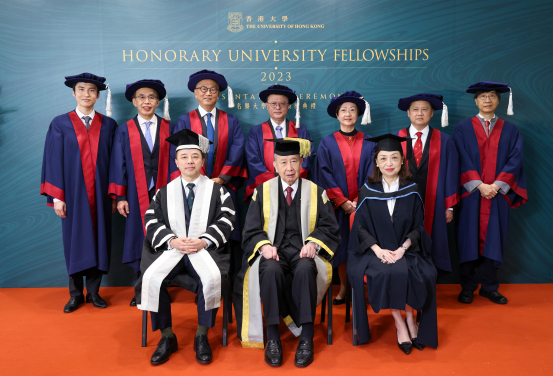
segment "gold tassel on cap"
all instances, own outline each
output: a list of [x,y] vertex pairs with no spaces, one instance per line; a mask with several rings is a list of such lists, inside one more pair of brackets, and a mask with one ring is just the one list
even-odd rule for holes
[[311,155],[311,142],[312,141],[301,138],[291,137],[285,137],[282,139],[289,141],[295,141],[299,143],[300,145],[300,158],[304,158]]

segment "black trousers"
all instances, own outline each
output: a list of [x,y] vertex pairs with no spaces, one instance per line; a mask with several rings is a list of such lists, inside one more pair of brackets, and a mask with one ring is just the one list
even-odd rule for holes
[[159,305],[158,312],[151,312],[152,331],[154,331],[172,326],[171,305],[171,300],[168,291],[168,287],[178,274],[185,273],[193,277],[198,285],[198,289],[197,293],[198,297],[197,309],[198,317],[198,325],[210,327],[214,326],[218,308],[206,311],[202,284],[200,279],[193,267],[187,255],[184,256],[163,281],[160,288]]
[[478,288],[479,283],[481,284],[481,288],[485,291],[497,290],[499,286],[499,283],[497,279],[497,272],[498,268],[495,267],[494,260],[481,256],[478,259],[460,264],[460,270],[461,284],[462,288],[474,291]]
[[83,295],[84,285],[83,279],[86,277],[86,284],[87,294],[94,293],[98,293],[100,286],[103,273],[96,267],[93,267],[80,272],[74,274],[70,276],[69,280],[69,284],[70,296],[78,296]]
[[299,312],[299,325],[306,323],[313,323],[314,321],[316,310],[317,288],[316,283],[317,271],[315,260],[310,258],[300,258],[300,252],[294,247],[288,247],[283,249],[278,250],[279,261],[272,259],[266,259],[262,256],[259,267],[260,279],[260,293],[263,306],[264,315],[267,325],[278,325],[280,321],[280,307],[284,306],[286,300],[284,296],[286,292],[286,275],[292,274],[292,298]]

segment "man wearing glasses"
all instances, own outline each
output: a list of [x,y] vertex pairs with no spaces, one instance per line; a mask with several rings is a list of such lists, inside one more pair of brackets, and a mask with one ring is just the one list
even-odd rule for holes
[[[286,86],[277,84],[271,86],[259,93],[259,97],[266,105],[270,118],[267,122],[252,127],[247,137],[245,150],[248,170],[248,180],[246,181],[245,200],[250,199],[256,187],[276,176],[273,165],[274,159],[274,142],[264,141],[271,139],[300,138],[312,141],[312,137],[306,127],[299,125],[299,116],[296,114],[296,122],[291,121],[286,118],[288,110],[297,98],[295,92]],[[316,155],[313,143],[311,143],[311,156],[304,158],[300,174],[300,178],[307,178],[311,170]]]
[[[511,92],[508,84],[492,82],[480,82],[470,86],[466,92],[473,93],[479,112],[475,117],[461,121],[455,128],[453,138],[459,153],[461,181],[461,203],[459,213],[458,244],[462,292],[458,296],[459,303],[472,304],[474,291],[482,284],[478,294],[497,304],[507,304],[507,299],[498,290],[497,270],[501,266],[506,243],[509,218],[509,208],[515,208],[527,202],[527,195],[523,165],[523,138],[515,125],[496,116],[495,111],[499,103],[501,93]],[[509,104],[508,114],[512,115],[512,105]]]
[[[207,138],[211,142],[208,153],[204,154],[205,162],[201,170],[201,174],[206,176],[218,184],[225,185],[232,199],[234,207],[238,208],[236,198],[236,192],[241,186],[247,175],[244,163],[244,137],[240,122],[236,116],[216,108],[220,93],[228,88],[228,84],[224,76],[213,71],[202,70],[191,75],[188,82],[188,88],[194,95],[199,104],[197,108],[179,117],[174,133],[183,129],[188,129]],[[241,234],[240,227],[239,210],[237,209],[232,233],[229,243],[231,250],[235,256],[235,260],[240,261],[242,253],[240,244]],[[232,92],[229,86],[229,107],[233,107]],[[177,176],[181,173],[176,171]]]
[[[156,192],[170,181],[171,172],[178,171],[175,164],[170,156],[170,144],[165,140],[170,136],[175,125],[155,114],[156,109],[161,101],[166,95],[164,84],[158,80],[144,79],[126,86],[125,96],[137,109],[139,114],[116,129],[110,164],[108,195],[117,199],[117,211],[126,218],[126,223],[123,256],[123,263],[133,267],[138,279],[140,276],[140,265],[143,242],[146,232],[144,217],[150,203]],[[136,307],[136,301],[133,296],[130,305]]]

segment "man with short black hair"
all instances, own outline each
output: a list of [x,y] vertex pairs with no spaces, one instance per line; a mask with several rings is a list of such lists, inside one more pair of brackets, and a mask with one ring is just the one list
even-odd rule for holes
[[[124,247],[122,261],[133,268],[138,278],[140,274],[140,264],[143,242],[146,231],[144,217],[146,211],[156,191],[167,184],[170,180],[171,172],[178,171],[170,157],[170,145],[166,140],[172,133],[175,124],[155,114],[155,110],[166,96],[166,90],[164,84],[158,80],[145,79],[126,85],[125,97],[137,108],[139,114],[116,129],[110,166],[109,195],[117,200],[117,208],[120,214],[126,218]],[[136,306],[136,301],[134,297],[129,305]]]
[[[226,90],[228,86],[227,81],[224,76],[216,72],[207,70],[202,70],[190,75],[187,87],[194,95],[198,103],[198,107],[190,112],[179,117],[175,132],[186,128],[209,139],[212,143],[204,157],[206,161],[201,173],[220,185],[225,185],[231,197],[235,208],[238,208],[236,194],[237,190],[241,187],[247,175],[244,160],[244,136],[240,122],[236,116],[216,108],[220,93]],[[241,225],[237,211],[233,231],[229,241],[231,249],[236,259],[240,258],[242,253],[240,245],[241,235],[240,231]],[[228,94],[230,103],[232,103],[232,93],[229,86]],[[233,103],[228,105],[233,108]]]
[[86,302],[91,302],[96,308],[107,308],[107,303],[98,295],[102,276],[109,271],[111,244],[111,216],[115,211],[115,201],[108,198],[108,173],[112,142],[117,125],[114,120],[95,111],[94,106],[100,96],[99,92],[106,89],[105,78],[88,73],[83,73],[78,75],[65,77],[65,85],[73,90],[73,94],[78,104],[76,110],[56,117],[51,123],[46,136],[41,179],[41,194],[47,196],[47,206],[53,206],[57,215],[62,218],[62,230],[65,260],[69,278],[70,301],[64,306],[64,312],[69,313],[74,311],[85,301],[83,280],[86,276]]
[[[497,277],[497,271],[501,265],[506,244],[509,218],[509,208],[515,208],[527,202],[528,199],[523,168],[523,138],[515,125],[496,116],[495,111],[499,103],[501,93],[510,92],[509,84],[493,82],[479,82],[467,88],[467,93],[475,94],[475,102],[479,112],[475,117],[461,121],[455,128],[453,138],[457,147],[460,163],[461,202],[458,227],[458,245],[462,291],[458,297],[459,302],[467,304],[472,303],[474,292],[481,283],[479,294],[497,304],[506,304],[508,299],[498,292],[499,284]],[[507,113],[512,115],[512,106],[510,102]]]
[[225,245],[232,231],[235,214],[234,206],[226,188],[200,174],[205,160],[202,154],[208,151],[210,143],[206,138],[189,130],[185,129],[172,135],[166,140],[176,147],[175,161],[181,176],[158,190],[145,214],[147,237],[142,254],[141,269],[142,273],[136,284],[135,290],[138,309],[151,311],[152,330],[160,330],[162,337],[151,359],[151,363],[155,365],[165,363],[178,348],[177,338],[172,329],[171,301],[167,289],[182,272],[192,279],[187,284],[198,293],[197,309],[198,317],[198,327],[194,341],[197,362],[204,364],[212,363],[212,353],[207,337],[208,329],[214,326],[218,307],[220,306],[222,279],[228,275],[230,256]]
[[[277,84],[270,86],[259,93],[260,100],[266,104],[270,119],[264,123],[253,126],[250,130],[246,140],[245,153],[248,170],[248,177],[245,190],[245,201],[250,199],[256,187],[275,177],[275,171],[273,166],[274,154],[274,143],[265,140],[270,139],[278,139],[298,137],[312,141],[312,138],[304,123],[300,127],[298,114],[295,121],[288,120],[287,115],[289,108],[297,99],[296,92],[286,86]],[[300,174],[300,178],[307,178],[311,170],[316,156],[313,144],[311,150],[311,155],[304,159]],[[299,109],[295,109],[297,115]]]
[[409,127],[401,130],[396,134],[402,137],[408,137],[412,141],[402,142],[403,152],[411,174],[417,184],[419,193],[424,203],[425,217],[424,226],[432,241],[431,257],[440,277],[452,272],[447,233],[447,224],[453,220],[453,209],[459,203],[458,185],[459,176],[458,169],[458,154],[452,138],[447,134],[429,125],[435,111],[442,110],[442,127],[448,126],[447,111],[441,95],[422,93],[399,99],[398,106],[401,111],[406,111],[411,123]]

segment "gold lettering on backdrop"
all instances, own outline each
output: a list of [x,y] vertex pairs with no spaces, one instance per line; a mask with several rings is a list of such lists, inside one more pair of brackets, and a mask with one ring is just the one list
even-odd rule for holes
[[[250,49],[246,50],[240,49],[228,50],[228,59],[221,59],[225,62],[281,62],[285,63],[302,62],[322,62],[329,61],[351,63],[362,63],[355,68],[363,68],[363,62],[375,62],[386,63],[390,62],[429,61],[429,49],[417,48],[391,49],[387,48],[351,49],[340,48],[334,50],[326,56],[328,50],[324,49]],[[138,50],[123,50],[123,63],[137,62],[220,62],[219,56],[222,50],[177,50],[170,50],[155,49],[147,50],[142,49]],[[274,67],[278,69],[297,69],[302,67],[285,65],[284,67]],[[406,67],[396,67],[397,68],[425,68],[423,67]],[[317,67],[308,67],[307,69],[321,69]]]
[[123,62],[126,62],[126,56],[127,56],[131,57],[130,58],[131,63],[133,61],[133,57],[132,54],[133,50],[130,50],[130,53],[128,55],[126,54],[126,50],[123,50]]
[[[176,58],[176,52],[172,50],[169,50],[165,52],[165,59],[170,62],[173,62]],[[169,52],[173,54],[173,58],[171,59],[169,59],[167,55]]]
[[159,57],[152,49],[151,51],[151,61],[154,61],[154,55],[160,62],[161,60],[161,58],[162,54],[160,49],[159,51]]
[[245,57],[250,61],[252,61],[252,50],[249,51],[249,56],[246,51],[242,50],[242,61],[244,61],[244,57]]
[[[148,53],[144,50],[139,50],[136,55],[137,60],[141,62],[142,62],[146,61],[148,57]],[[145,57],[142,61],[139,57],[139,53],[142,52],[145,54]]]
[[[408,59],[407,58],[407,49],[405,49],[404,52],[404,60]],[[402,54],[398,48],[398,62],[400,59],[400,57]]]

